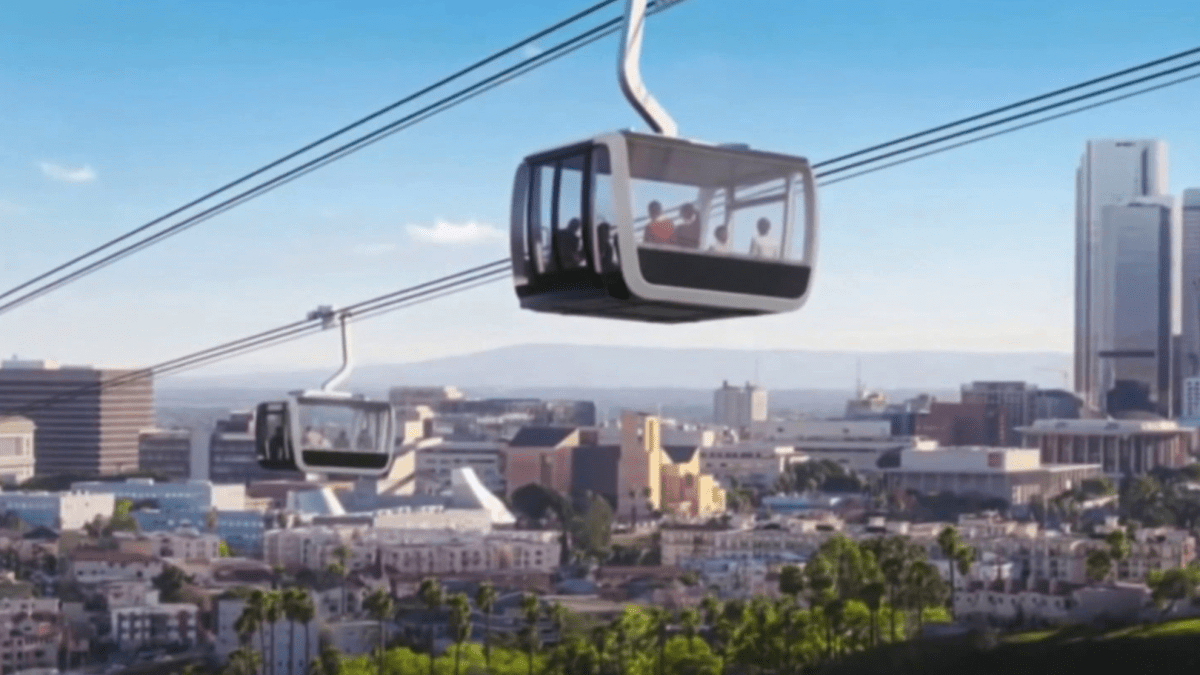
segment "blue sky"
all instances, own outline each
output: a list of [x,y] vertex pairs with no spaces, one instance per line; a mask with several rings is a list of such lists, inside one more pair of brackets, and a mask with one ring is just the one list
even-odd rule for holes
[[[6,7],[0,23],[0,289],[11,286],[587,5],[576,1],[416,3],[297,0],[71,2],[48,0]],[[813,297],[798,314],[690,326],[658,327],[521,313],[507,282],[361,324],[355,336],[362,362],[400,362],[525,342],[554,342],[809,349],[1070,350],[1074,169],[1086,138],[1157,137],[1169,142],[1172,191],[1200,185],[1200,83],[1189,84],[848,182],[823,190],[821,251]],[[615,87],[616,39],[611,37],[0,319],[0,352],[73,362],[143,365],[288,322],[319,304],[344,304],[502,257],[512,171],[523,154],[603,130],[642,126]],[[822,159],[1195,45],[1200,28],[1192,2],[1165,2],[1134,8],[1125,2],[816,2],[691,0],[650,20],[643,62],[645,80],[688,135],[712,141],[738,141]],[[337,358],[332,334],[234,360],[209,372],[332,364]],[[477,224],[475,241],[439,244],[419,235],[438,223]],[[1056,382],[1055,374],[1013,374]]]

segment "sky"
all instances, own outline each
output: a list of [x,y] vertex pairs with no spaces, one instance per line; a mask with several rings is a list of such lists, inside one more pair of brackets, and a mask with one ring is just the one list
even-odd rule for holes
[[[587,6],[585,1],[406,3],[369,0],[129,0],[119,3],[48,0],[7,6],[0,21],[0,290],[9,288]],[[1200,186],[1200,82],[1194,82],[831,186],[820,192],[820,250],[811,298],[799,313],[680,326],[654,326],[521,312],[508,280],[356,325],[356,355],[360,362],[409,362],[527,342],[820,350],[1070,351],[1072,335],[1074,171],[1087,138],[1158,137],[1169,143],[1171,190]],[[106,365],[143,366],[297,320],[319,304],[343,305],[504,257],[512,176],[520,160],[531,152],[618,128],[645,128],[616,88],[616,37],[609,37],[0,318],[0,355]],[[840,2],[690,0],[650,19],[643,51],[642,76],[687,136],[825,159],[1051,89],[1196,46],[1200,27],[1192,2],[1169,0],[1135,8],[1120,0]],[[335,365],[339,357],[334,334],[325,334],[213,366],[210,373]],[[548,47],[575,33],[564,31],[528,50]],[[597,16],[616,17],[623,2]]]

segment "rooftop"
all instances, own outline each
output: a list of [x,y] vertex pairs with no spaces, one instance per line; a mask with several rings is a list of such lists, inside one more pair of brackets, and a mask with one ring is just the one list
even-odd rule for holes
[[509,443],[509,447],[556,447],[575,431],[577,427],[522,427]]

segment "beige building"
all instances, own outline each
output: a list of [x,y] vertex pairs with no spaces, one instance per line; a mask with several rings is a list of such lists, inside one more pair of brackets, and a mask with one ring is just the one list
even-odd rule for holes
[[219,549],[221,541],[216,534],[199,532],[192,528],[181,528],[174,531],[149,532],[139,534],[136,538],[119,542],[119,550],[153,557],[174,558],[189,560],[213,560],[220,557]]
[[769,410],[767,390],[748,383],[743,387],[732,386],[726,381],[714,394],[714,420],[716,424],[740,430],[745,429],[755,422],[767,420]]
[[431,443],[421,445],[416,451],[416,493],[421,494],[436,494],[449,487],[452,469],[467,466],[473,468],[480,481],[495,494],[506,494],[506,478],[503,464],[504,444],[497,441],[450,441],[438,439]]
[[1034,449],[961,446],[903,452],[900,456],[900,466],[884,470],[885,482],[889,490],[914,491],[925,494],[949,493],[1005,500],[1010,504],[1025,504],[1035,497],[1052,498],[1079,485],[1084,480],[1102,476],[1100,465],[1072,464],[1042,466],[1040,451]]
[[155,597],[155,603],[115,608],[110,610],[111,616],[112,635],[122,650],[131,650],[146,646],[166,646],[179,644],[193,646],[198,644],[198,606],[186,603],[158,603]]
[[17,485],[34,476],[34,449],[35,425],[32,420],[23,417],[9,416],[0,416],[0,483],[7,485]]
[[572,427],[523,427],[511,440],[502,453],[504,465],[505,489],[508,496],[525,485],[538,484],[548,487],[563,495],[571,495],[573,482],[572,461],[574,449],[580,445],[580,429]]
[[63,634],[63,617],[60,611],[60,601],[56,598],[36,598],[32,599],[0,599],[0,628],[4,637],[0,641],[0,670],[9,673],[38,668],[52,669],[58,665],[59,649]]
[[112,550],[82,549],[76,551],[68,558],[71,575],[77,583],[90,584],[117,581],[149,581],[161,574],[163,569],[163,562],[158,558],[137,553],[130,553]]
[[811,461],[829,460],[855,472],[866,474],[878,473],[888,460],[897,458],[902,452],[937,449],[938,441],[917,437],[892,435],[890,422],[883,420],[771,420],[751,424],[750,440],[778,445],[791,445],[796,453],[807,456]]

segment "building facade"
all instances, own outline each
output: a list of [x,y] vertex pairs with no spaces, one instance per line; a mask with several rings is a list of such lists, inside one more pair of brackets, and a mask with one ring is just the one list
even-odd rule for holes
[[1018,430],[1024,438],[1026,446],[1040,448],[1042,464],[1046,465],[1067,464],[1100,464],[1104,473],[1112,476],[1143,475],[1157,467],[1180,468],[1189,462],[1195,435],[1195,430],[1180,427],[1176,422],[1165,420],[1081,420],[1038,420],[1033,425]]
[[441,440],[435,443],[423,444],[416,449],[415,461],[416,479],[415,491],[420,494],[436,494],[449,487],[453,468],[470,466],[487,488],[498,494],[505,494],[507,485],[502,461],[503,445],[497,441],[465,441]]
[[1005,445],[1014,443],[1018,440],[1014,430],[1032,422],[1035,414],[1034,407],[1038,390],[1035,385],[1019,381],[976,381],[962,387],[961,394],[961,402],[967,404],[982,404],[986,406],[998,406],[1004,409],[1006,427],[1005,436],[1000,442]]
[[767,390],[748,383],[743,387],[730,386],[728,382],[724,382],[721,388],[717,389],[714,394],[714,423],[740,430],[746,428],[754,422],[760,422],[767,419],[769,410]]
[[1110,415],[1132,410],[1154,412],[1165,417],[1173,417],[1172,337],[1175,328],[1178,297],[1175,292],[1175,248],[1179,241],[1175,230],[1175,209],[1172,197],[1159,197],[1103,207],[1101,221],[1100,274],[1094,276],[1106,301],[1104,313],[1093,318],[1098,376],[1093,385],[1102,409]]
[[1180,379],[1190,377],[1200,377],[1200,188],[1184,190],[1182,197],[1181,240],[1181,282],[1180,287],[1181,305],[1181,342]]
[[113,514],[115,501],[112,495],[94,494],[82,491],[57,493],[45,492],[10,492],[0,493],[0,513],[10,512],[16,514],[23,522],[36,527],[45,527],[60,531],[81,529],[97,517],[110,518]]
[[1107,206],[1124,204],[1137,198],[1167,195],[1167,147],[1159,140],[1088,140],[1076,176],[1075,363],[1075,388],[1090,406],[1100,408],[1104,405],[1099,354],[1101,329],[1112,321],[1112,296],[1103,291],[1111,272],[1105,268],[1103,258],[1105,235],[1102,226],[1103,209]]
[[1010,505],[1025,504],[1035,497],[1050,499],[1080,485],[1082,481],[1102,475],[1100,464],[1061,464],[1042,466],[1040,450],[1034,449],[982,447],[944,447],[934,450],[902,453],[900,466],[885,470],[885,483],[890,490],[913,491],[925,494],[947,493],[1001,500]]
[[183,429],[146,429],[139,434],[138,461],[140,470],[150,472],[170,479],[185,480],[191,477],[192,431]]
[[218,483],[243,483],[262,480],[294,480],[303,479],[303,475],[297,471],[271,471],[261,468],[257,462],[254,436],[252,427],[254,415],[251,411],[233,412],[228,419],[218,421],[210,437],[209,446],[209,480]]
[[154,425],[153,389],[152,378],[131,376],[138,371],[101,369],[79,366],[62,366],[52,361],[25,361],[13,359],[0,363],[0,416],[27,409],[26,415],[36,425],[34,454],[37,474],[109,475],[135,471],[138,466],[138,435],[141,430]]
[[35,423],[27,418],[14,416],[4,417],[0,416],[0,483],[11,486],[19,484],[33,477],[35,465],[34,452]]

